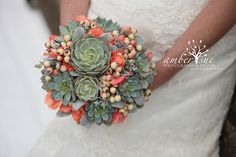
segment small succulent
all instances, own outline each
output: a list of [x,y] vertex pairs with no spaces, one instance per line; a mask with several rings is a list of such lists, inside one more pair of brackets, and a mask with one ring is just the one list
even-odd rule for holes
[[105,42],[101,41],[94,37],[90,36],[89,37],[85,37],[78,41],[75,45],[74,50],[72,53],[72,63],[77,73],[81,75],[100,75],[106,71],[108,69],[111,56],[111,51],[109,47],[107,46]]
[[151,63],[148,59],[146,54],[144,53],[138,53],[135,57],[135,63],[133,67],[134,72],[140,76],[140,77],[145,78],[149,76],[150,75],[154,75],[154,71],[151,67]]
[[93,102],[91,102],[85,106],[86,117],[89,121],[93,121],[99,125],[103,123],[107,125],[110,125],[112,122],[112,117],[114,110],[110,104],[106,101],[101,100],[97,100]]
[[[123,84],[119,86],[118,91],[119,89],[119,92],[123,98],[125,100],[130,103],[134,103],[139,107],[143,106],[144,102],[143,82],[136,77],[134,76],[132,76],[128,78],[127,79]],[[146,82],[145,83],[146,85]]]
[[52,96],[54,99],[59,100],[63,99],[63,105],[67,105],[71,102],[75,101],[76,97],[75,96],[73,84],[72,78],[70,77],[69,73],[65,72],[63,73],[59,73],[53,76],[53,80],[48,84],[47,85],[48,89],[52,91]]
[[111,32],[115,30],[119,30],[120,28],[119,24],[116,22],[111,21],[113,20],[108,20],[104,18],[98,17],[95,19],[96,24],[97,22],[99,26],[103,28],[105,32]]
[[90,76],[83,76],[85,77],[80,77],[76,78],[75,83],[75,92],[79,99],[84,101],[93,100],[97,98],[98,97],[99,89],[100,91],[99,86],[99,81],[97,79]]

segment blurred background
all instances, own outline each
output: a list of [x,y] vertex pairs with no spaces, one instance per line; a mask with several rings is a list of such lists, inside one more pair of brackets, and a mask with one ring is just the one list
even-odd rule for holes
[[[44,103],[44,97],[45,93],[41,88],[40,71],[34,68],[34,65],[41,59],[44,48],[44,44],[50,34],[58,34],[59,16],[59,0],[0,0],[0,75],[0,130],[0,157],[25,157],[31,148],[46,128],[51,119],[55,116],[55,112],[49,109]],[[234,94],[230,110],[226,118],[220,142],[221,146],[221,157],[236,157],[236,102],[235,100],[236,94]]]
[[[40,71],[33,67],[39,61],[42,56],[42,53],[44,49],[44,43],[51,33],[43,14],[38,3],[32,1],[31,5],[25,0],[0,0],[0,59],[1,57],[0,66],[0,99],[1,112],[0,115],[0,157],[25,157],[27,153],[40,135],[46,128],[49,121],[54,117],[55,113],[49,109],[43,102],[45,93],[41,88],[40,75]],[[50,12],[58,15],[59,16],[52,7]]]

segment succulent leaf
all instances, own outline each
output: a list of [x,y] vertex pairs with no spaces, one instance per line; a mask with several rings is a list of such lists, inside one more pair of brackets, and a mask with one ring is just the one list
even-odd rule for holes
[[125,102],[121,101],[117,102],[111,103],[111,106],[115,108],[124,108],[125,104]]
[[59,26],[59,28],[61,35],[66,35],[70,34],[69,28],[66,26]]
[[72,103],[72,107],[76,110],[77,110],[84,105],[84,102],[83,102],[79,100],[76,101]]
[[74,20],[70,20],[68,26],[71,33],[73,33],[78,26],[78,22]]
[[74,42],[79,39],[83,37],[85,35],[85,31],[84,28],[80,27],[77,27],[74,31],[74,32],[72,39],[73,43]]
[[66,112],[66,113],[62,111],[58,110],[56,114],[58,117],[64,117],[72,114],[70,113],[72,112]]

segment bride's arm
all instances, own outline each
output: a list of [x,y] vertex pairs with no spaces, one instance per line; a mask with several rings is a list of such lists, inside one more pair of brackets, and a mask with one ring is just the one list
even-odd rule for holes
[[179,58],[188,46],[188,42],[193,40],[198,41],[202,40],[208,48],[212,46],[215,43],[225,34],[231,29],[236,22],[236,0],[210,0],[209,3],[203,10],[196,18],[183,35],[178,39],[176,43],[158,63],[157,62],[158,73],[153,84],[153,89],[163,84],[173,77],[182,67],[176,68],[179,66],[173,67],[164,67],[163,62],[167,57],[174,58]]
[[70,19],[74,19],[76,16],[81,15],[87,15],[87,13],[89,6],[90,1],[88,0],[60,0],[60,20],[62,25],[63,25],[67,24]]

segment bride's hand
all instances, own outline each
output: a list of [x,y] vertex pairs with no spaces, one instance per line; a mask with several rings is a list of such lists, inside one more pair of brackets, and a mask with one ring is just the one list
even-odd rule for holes
[[161,60],[157,62],[156,61],[157,70],[157,74],[154,79],[153,83],[152,83],[150,88],[152,89],[150,90],[154,90],[164,84],[172,78],[178,70],[180,70],[180,68],[178,69],[172,69],[168,67],[164,66],[164,64],[163,59]]

